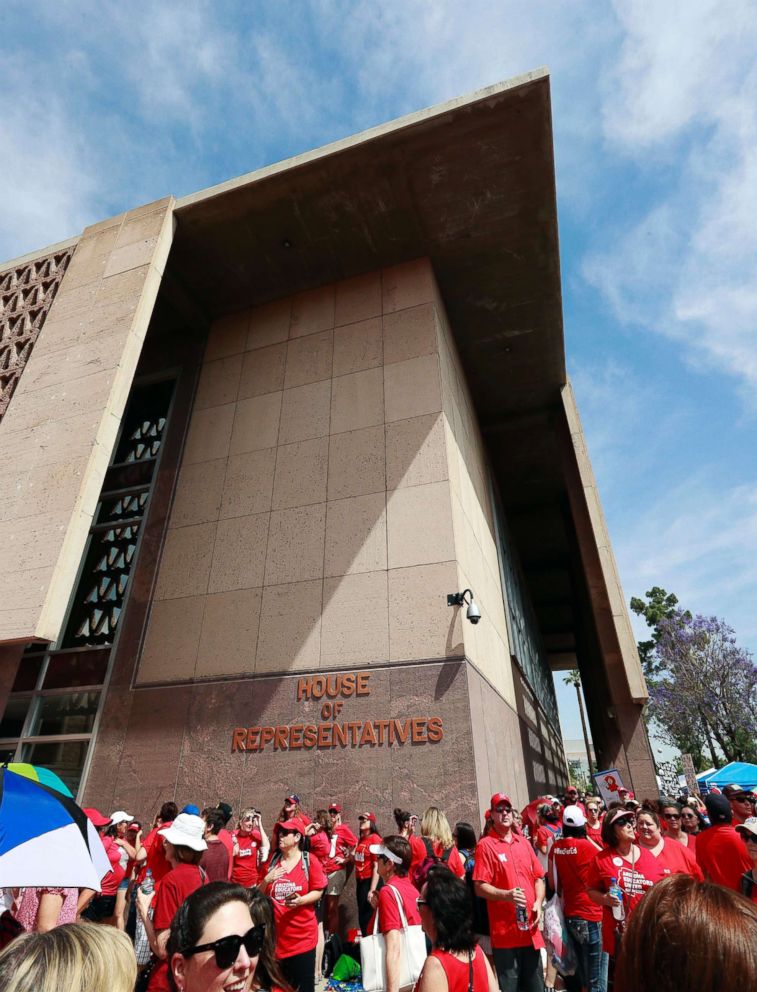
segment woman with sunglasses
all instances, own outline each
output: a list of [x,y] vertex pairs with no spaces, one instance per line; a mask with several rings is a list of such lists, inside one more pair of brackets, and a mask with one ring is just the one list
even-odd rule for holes
[[676,840],[662,834],[660,820],[655,810],[644,805],[637,815],[636,824],[639,845],[647,850],[656,858],[663,869],[664,875],[677,874],[687,874],[699,881],[705,880],[703,874],[692,852],[683,846]]
[[684,831],[682,824],[683,807],[677,802],[670,800],[662,800],[661,805],[661,824],[664,828],[666,837],[676,841],[691,852],[695,857],[695,849],[696,841],[695,836]]
[[681,809],[681,829],[685,832],[689,839],[695,838],[705,827],[704,819],[699,809],[686,802]]
[[497,981],[485,954],[479,946],[474,932],[469,891],[464,882],[455,877],[446,866],[436,865],[430,869],[417,902],[422,928],[431,942],[432,949],[423,967],[415,992],[497,992]]
[[[603,949],[613,960],[619,946],[619,939],[623,932],[627,921],[647,890],[663,877],[663,867],[648,850],[638,845],[635,840],[635,814],[621,806],[610,809],[603,820],[602,831],[602,840],[606,847],[596,855],[588,870],[587,883],[588,895],[594,902],[603,907],[602,935]],[[620,899],[610,891],[615,885],[620,889]]]
[[173,919],[167,946],[172,992],[251,992],[259,956],[264,942],[265,924],[255,924],[251,915],[249,890],[231,882],[215,881],[197,890],[184,901]]
[[320,862],[311,852],[303,851],[305,827],[301,821],[294,819],[276,823],[274,830],[274,853],[269,861],[260,887],[272,900],[276,926],[276,957],[283,973],[290,985],[300,992],[314,992],[316,950],[318,931],[315,908],[327,885],[327,879]]
[[355,868],[356,886],[356,897],[359,927],[363,936],[368,932],[367,927],[376,903],[376,894],[382,883],[378,873],[377,858],[370,850],[371,846],[381,843],[381,838],[376,829],[376,816],[370,812],[363,812],[358,815],[359,831],[358,842],[353,856]]
[[601,832],[601,805],[600,800],[595,797],[588,797],[585,804],[586,810],[586,837],[601,848],[602,847]]

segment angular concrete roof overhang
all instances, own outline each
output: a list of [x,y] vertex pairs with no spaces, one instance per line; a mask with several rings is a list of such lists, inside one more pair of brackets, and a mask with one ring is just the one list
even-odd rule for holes
[[178,224],[168,268],[212,316],[421,256],[431,258],[483,424],[558,402],[565,374],[549,76],[543,69],[382,126],[179,200],[175,212]]

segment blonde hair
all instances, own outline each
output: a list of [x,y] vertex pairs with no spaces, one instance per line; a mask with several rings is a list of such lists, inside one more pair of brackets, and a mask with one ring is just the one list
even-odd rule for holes
[[446,816],[439,808],[433,806],[426,809],[421,820],[421,836],[427,838],[434,843],[439,842],[445,850],[452,847],[454,843],[450,826]]
[[112,992],[132,992],[137,974],[137,965],[134,950],[126,934],[114,928],[90,923],[60,925],[48,932],[23,934],[11,942],[0,954],[0,988],[5,992],[59,992],[62,988],[75,992],[101,992],[104,988]]

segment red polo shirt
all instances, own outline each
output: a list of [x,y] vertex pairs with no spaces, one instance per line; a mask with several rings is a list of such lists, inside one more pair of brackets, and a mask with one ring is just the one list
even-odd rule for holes
[[744,872],[751,869],[752,863],[747,854],[745,846],[738,833],[731,824],[716,824],[697,835],[696,848],[696,859],[705,876],[717,883],[736,891],[740,891],[740,879]]
[[[475,851],[474,881],[486,882],[499,889],[511,889],[519,887],[524,891],[529,918],[536,898],[535,882],[544,877],[544,872],[529,842],[511,831],[507,842],[495,832],[480,840]],[[518,929],[516,921],[516,905],[511,902],[487,900],[492,948],[499,949],[532,946],[540,950],[545,945],[542,936],[538,930],[523,931]]]

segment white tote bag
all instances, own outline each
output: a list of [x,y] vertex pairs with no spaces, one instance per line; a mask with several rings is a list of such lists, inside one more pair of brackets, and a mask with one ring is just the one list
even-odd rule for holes
[[[394,886],[389,884],[398,905],[402,928],[400,932],[400,991],[412,989],[420,974],[427,955],[425,937],[422,927],[418,925],[409,926],[400,895]],[[386,973],[386,948],[385,935],[378,932],[378,909],[375,914],[373,933],[362,938],[360,942],[362,979],[362,984],[365,992],[384,992],[387,984]]]

